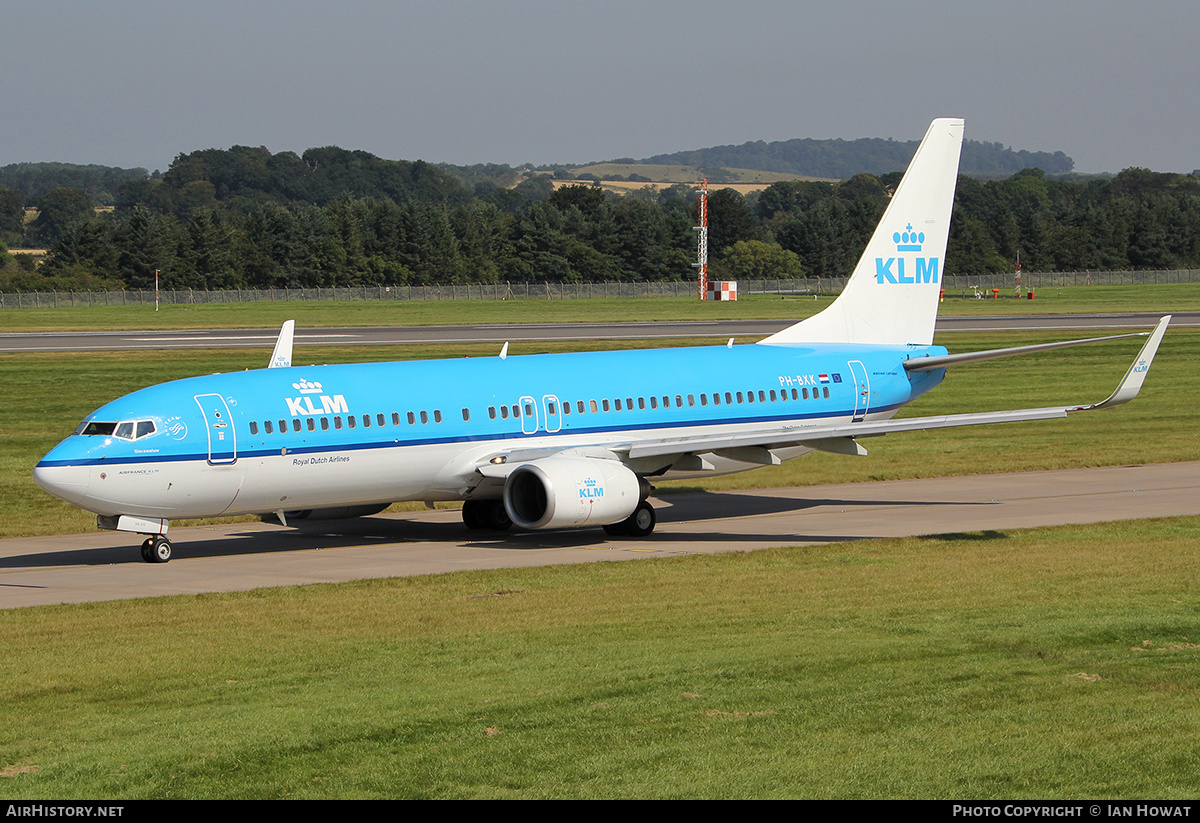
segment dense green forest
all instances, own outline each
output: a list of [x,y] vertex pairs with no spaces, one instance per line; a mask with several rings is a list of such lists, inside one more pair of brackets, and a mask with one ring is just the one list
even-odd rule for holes
[[[37,195],[0,185],[0,238],[6,245],[49,249],[45,262],[35,267],[27,256],[0,254],[0,291],[137,288],[151,286],[156,268],[169,288],[293,287],[370,285],[677,280],[694,278],[696,201],[692,186],[645,189],[620,197],[583,184],[554,189],[550,175],[529,174],[511,188],[495,181],[508,167],[475,167],[470,177],[423,162],[392,161],[335,147],[272,154],[264,148],[238,147],[179,155],[164,174],[131,174],[116,186],[110,210],[96,211],[101,199],[94,190],[62,184]],[[1027,271],[1200,267],[1200,177],[1129,169],[1109,179],[1052,179],[1039,169],[1025,169],[1004,179],[983,181],[960,175],[945,269],[948,274],[1010,271],[1018,254]],[[840,183],[783,181],[746,198],[727,188],[711,192],[709,250],[712,276],[729,279],[847,275],[880,217],[901,172],[857,174]],[[40,208],[37,219],[25,222],[26,205]]]

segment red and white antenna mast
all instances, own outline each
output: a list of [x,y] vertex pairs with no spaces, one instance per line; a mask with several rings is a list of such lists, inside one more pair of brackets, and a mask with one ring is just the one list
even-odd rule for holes
[[701,178],[698,186],[699,225],[694,228],[698,231],[698,246],[697,263],[693,265],[699,269],[698,288],[700,301],[706,300],[708,276],[707,271],[707,238],[708,226],[707,199],[708,187],[706,178]]

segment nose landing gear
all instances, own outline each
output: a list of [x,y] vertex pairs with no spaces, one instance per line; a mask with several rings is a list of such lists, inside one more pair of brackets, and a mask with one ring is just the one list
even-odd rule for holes
[[141,547],[141,556],[144,561],[150,563],[165,563],[170,560],[172,552],[172,544],[164,535],[156,535],[145,540]]

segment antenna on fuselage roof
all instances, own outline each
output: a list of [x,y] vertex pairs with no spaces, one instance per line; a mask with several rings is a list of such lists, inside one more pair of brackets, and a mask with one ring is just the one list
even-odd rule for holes
[[506,341],[503,346],[499,355],[500,360],[506,359],[508,350],[509,343]]

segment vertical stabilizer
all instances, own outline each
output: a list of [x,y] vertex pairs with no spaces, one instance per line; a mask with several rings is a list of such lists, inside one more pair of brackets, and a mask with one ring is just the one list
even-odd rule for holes
[[964,127],[963,119],[943,118],[932,122],[842,294],[825,310],[759,342],[766,344],[818,343],[909,344],[927,345],[932,343]]

